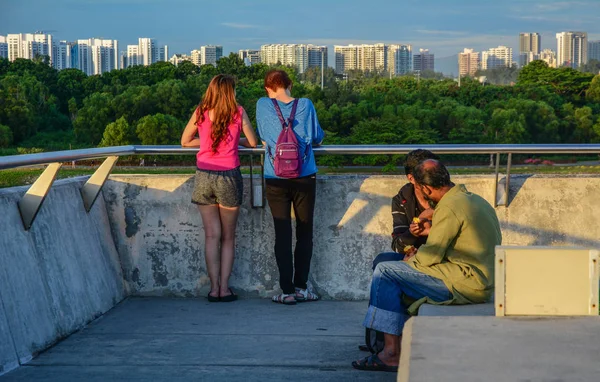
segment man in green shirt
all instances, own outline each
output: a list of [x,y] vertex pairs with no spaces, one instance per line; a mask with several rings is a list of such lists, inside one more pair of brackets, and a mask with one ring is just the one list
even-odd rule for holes
[[[501,230],[495,211],[483,198],[467,191],[464,185],[453,185],[446,167],[436,160],[425,160],[414,170],[415,190],[436,207],[431,224],[413,223],[410,229],[415,236],[428,235],[427,242],[413,255],[400,262],[384,262],[377,265],[372,279],[369,308],[363,324],[367,327],[384,332],[385,346],[381,352],[352,363],[353,367],[363,370],[384,371],[396,371],[399,363],[402,330],[414,307],[424,302],[443,304],[465,304],[486,302],[491,298],[494,282],[494,247],[501,244]],[[417,301],[409,307],[407,300]]]

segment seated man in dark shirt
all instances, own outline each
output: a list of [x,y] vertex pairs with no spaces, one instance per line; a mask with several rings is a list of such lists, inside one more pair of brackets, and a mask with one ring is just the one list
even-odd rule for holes
[[438,156],[427,150],[418,149],[412,151],[407,154],[404,165],[406,177],[410,181],[403,186],[392,200],[392,211],[393,225],[392,242],[391,247],[394,252],[387,252],[381,253],[373,260],[373,271],[377,264],[384,261],[399,261],[404,259],[405,254],[410,253],[426,242],[427,236],[416,237],[409,231],[409,227],[415,217],[421,216],[427,219],[428,213],[422,214],[426,210],[430,210],[430,206],[420,193],[415,192],[413,172],[418,165],[425,160],[430,159],[440,160]]
[[[427,150],[417,149],[408,153],[405,159],[404,165],[406,177],[410,181],[403,186],[392,200],[392,211],[393,225],[392,242],[391,247],[394,252],[388,252],[380,253],[373,261],[373,271],[378,263],[386,261],[399,261],[403,260],[405,256],[410,256],[419,247],[426,242],[428,236],[415,236],[409,231],[409,227],[415,217],[421,217],[423,221],[431,217],[433,210],[431,210],[427,201],[423,198],[421,194],[415,192],[413,172],[418,165],[425,160],[430,159],[439,159],[438,156]],[[367,327],[366,337],[368,345],[359,345],[359,350],[378,352],[379,346],[383,346],[383,333],[376,333]]]

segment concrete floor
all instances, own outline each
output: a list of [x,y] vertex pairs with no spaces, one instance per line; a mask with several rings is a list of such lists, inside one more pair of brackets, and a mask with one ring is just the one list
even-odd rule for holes
[[364,340],[364,330],[361,324],[366,308],[366,302],[324,301],[287,306],[279,305],[263,299],[242,300],[232,303],[212,303],[199,299],[130,298],[85,328],[40,355],[26,365],[0,378],[3,381],[104,381],[108,380],[183,381],[371,381],[396,381],[396,373],[365,372],[352,369],[350,362],[366,355],[356,348]]

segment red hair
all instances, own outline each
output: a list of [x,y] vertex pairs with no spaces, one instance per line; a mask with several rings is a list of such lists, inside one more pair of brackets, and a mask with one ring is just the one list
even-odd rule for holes
[[264,83],[264,87],[270,89],[274,91],[278,90],[280,88],[287,89],[293,84],[286,71],[280,70],[272,70],[266,73]]
[[213,141],[212,146],[212,152],[216,153],[219,145],[225,138],[229,126],[238,113],[238,105],[235,98],[235,78],[228,75],[219,74],[212,79],[203,98],[197,108],[196,125],[205,121],[205,112],[212,110],[213,114],[211,137]]

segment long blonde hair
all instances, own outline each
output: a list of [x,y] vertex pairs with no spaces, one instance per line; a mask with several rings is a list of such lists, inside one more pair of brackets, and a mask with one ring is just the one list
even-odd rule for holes
[[219,74],[212,79],[204,96],[197,109],[196,124],[204,122],[205,118],[205,112],[212,110],[213,112],[211,135],[213,141],[212,146],[212,152],[216,154],[219,145],[225,139],[229,126],[238,113],[238,105],[235,96],[235,78],[229,75]]

